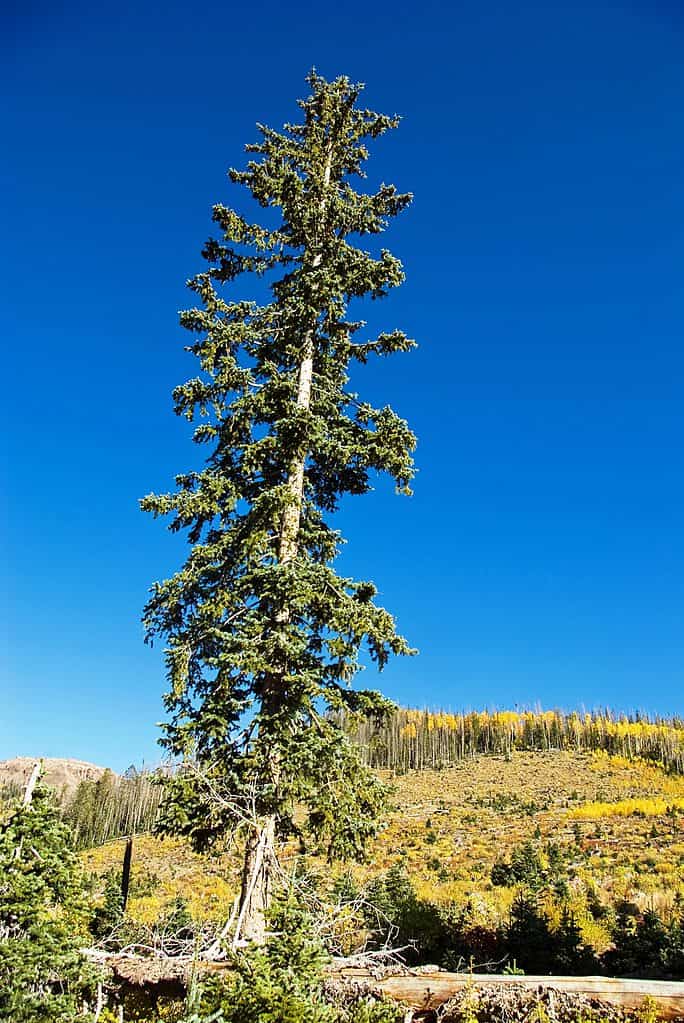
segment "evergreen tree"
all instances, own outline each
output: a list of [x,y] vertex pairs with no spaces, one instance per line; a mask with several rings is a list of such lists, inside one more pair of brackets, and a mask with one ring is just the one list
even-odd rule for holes
[[596,959],[591,949],[587,947],[583,940],[582,933],[575,916],[568,908],[564,905],[559,923],[553,934],[553,969],[560,974],[588,974],[594,972],[597,966]]
[[287,898],[280,898],[273,903],[268,914],[273,937],[266,947],[253,946],[236,956],[235,969],[228,984],[219,978],[206,984],[200,994],[200,1010],[204,1012],[221,1011],[217,1023],[397,1023],[404,1017],[395,1004],[358,995],[352,1000],[326,986],[323,970],[328,958],[311,918],[291,895]]
[[513,849],[511,856],[511,875],[515,881],[526,885],[533,890],[541,889],[545,881],[545,874],[539,851],[530,840]]
[[662,958],[666,976],[671,980],[684,981],[684,916],[680,911],[671,918],[667,931],[667,941],[665,950]]
[[612,933],[613,947],[607,950],[603,957],[604,966],[616,976],[661,977],[666,974],[666,962],[669,942],[667,929],[655,910],[646,910],[642,914],[635,905],[628,902],[621,902],[617,908],[615,924]]
[[87,940],[86,888],[79,863],[72,849],[68,829],[62,822],[50,790],[38,783],[28,804],[19,804],[0,826],[0,1023],[40,1023],[45,1020],[66,1023],[78,1016],[87,972],[78,950]]
[[97,941],[110,937],[123,920],[124,914],[124,902],[121,887],[121,874],[117,871],[110,871],[107,876],[101,904],[95,910],[90,925],[91,932]]
[[[493,884],[500,886],[511,886],[518,883],[526,885],[530,889],[536,891],[542,888],[548,879],[539,851],[533,842],[528,841],[513,848],[510,863],[499,858],[493,865],[490,876]],[[553,870],[557,869],[558,864],[556,860],[549,857]]]
[[265,1020],[291,1020],[295,1023],[334,1023],[335,1012],[325,1001],[323,994],[323,968],[327,958],[324,948],[315,935],[312,922],[298,906],[291,902],[273,905],[268,915],[271,928],[276,936],[266,949],[256,948],[237,958],[235,978],[223,993],[219,985],[219,999],[209,990],[204,1000],[212,1010],[218,1001],[227,1023],[258,1023]]
[[503,936],[505,945],[509,958],[528,973],[550,973],[552,962],[552,938],[547,917],[540,910],[535,895],[531,892],[521,889],[517,894],[511,908],[510,919]]
[[[385,248],[373,255],[351,243],[354,237],[377,235],[411,200],[385,183],[371,195],[355,190],[354,178],[365,177],[366,143],[398,125],[398,119],[357,107],[361,87],[343,77],[329,83],[312,71],[300,124],[287,124],[281,133],[260,125],[261,141],[246,148],[254,156],[243,171],[230,170],[231,182],[244,186],[260,206],[276,211],[264,227],[219,204],[212,212],[223,237],[209,240],[202,252],[210,267],[188,283],[202,304],[181,314],[181,324],[197,337],[189,349],[198,358],[200,375],[174,390],[175,413],[197,423],[193,439],[212,448],[203,470],[178,475],[174,494],[147,496],[140,504],[155,515],[172,515],[171,531],[186,530],[191,550],[183,568],[168,581],[155,585],[144,616],[148,637],[163,636],[167,642],[169,720],[163,741],[170,752],[193,766],[171,781],[161,827],[190,836],[197,848],[206,848],[239,826],[246,843],[238,930],[248,939],[263,940],[278,839],[294,833],[326,845],[329,856],[360,855],[381,807],[381,787],[362,765],[358,753],[327,709],[384,713],[389,704],[377,693],[350,689],[364,646],[381,669],[390,655],[410,653],[390,614],[375,602],[375,586],[339,575],[332,566],[343,539],[328,521],[344,495],[368,493],[375,473],[387,472],[401,492],[410,493],[414,438],[406,423],[388,407],[374,408],[349,389],[349,366],[413,347],[400,329],[356,341],[365,324],[347,318],[348,303],[357,298],[379,299],[403,281],[402,265]],[[223,297],[219,290],[244,274],[263,278],[268,288],[254,285],[262,300]],[[294,806],[306,808],[306,820],[294,822]]]

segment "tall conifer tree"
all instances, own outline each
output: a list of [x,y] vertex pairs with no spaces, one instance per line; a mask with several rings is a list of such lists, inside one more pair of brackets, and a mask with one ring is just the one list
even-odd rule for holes
[[[287,124],[281,133],[259,124],[261,141],[245,148],[253,155],[244,171],[230,170],[231,182],[245,187],[261,207],[277,211],[274,226],[251,223],[222,204],[212,209],[221,237],[209,240],[202,253],[209,267],[188,283],[201,304],[181,314],[181,324],[197,337],[189,349],[198,359],[201,374],[174,390],[175,412],[195,423],[194,440],[211,448],[203,470],[177,476],[175,493],[144,497],[141,508],[156,515],[172,515],[171,531],[186,530],[191,550],[180,572],[154,587],[144,615],[148,637],[165,636],[169,683],[164,746],[193,765],[171,781],[162,823],[164,828],[189,835],[197,848],[206,848],[230,832],[244,835],[245,854],[237,938],[262,941],[278,840],[293,834],[325,844],[330,856],[358,855],[375,824],[382,789],[361,764],[353,747],[325,709],[381,711],[388,705],[378,692],[351,689],[363,647],[381,669],[390,655],[410,653],[389,612],[375,603],[375,586],[340,576],[332,566],[343,538],[327,521],[344,494],[366,494],[376,473],[389,473],[400,492],[410,493],[415,439],[407,424],[388,407],[374,408],[348,389],[350,364],[409,349],[415,344],[398,329],[364,340],[364,323],[347,318],[348,303],[358,297],[381,298],[404,280],[401,263],[384,248],[375,257],[349,240],[379,233],[412,199],[386,184],[370,195],[354,189],[354,179],[365,178],[366,144],[398,125],[398,120],[356,106],[362,88],[344,77],[328,82],[312,71],[309,98],[299,102],[302,123]],[[265,301],[223,297],[222,287],[249,273],[265,279]]]

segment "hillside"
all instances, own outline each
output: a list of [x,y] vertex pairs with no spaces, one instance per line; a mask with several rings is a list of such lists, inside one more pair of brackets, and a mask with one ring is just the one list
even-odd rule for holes
[[[59,758],[40,758],[44,768],[43,780],[56,791],[61,798],[69,798],[74,792],[81,781],[95,781],[103,775],[106,769],[88,762],[73,759]],[[0,786],[4,786],[24,788],[34,767],[37,758],[23,757],[14,757],[0,762]]]
[[[441,768],[399,771],[377,770],[391,788],[390,808],[364,863],[327,865],[315,850],[289,846],[280,862],[288,875],[296,870],[328,906],[340,900],[357,908],[338,910],[333,935],[339,949],[350,951],[366,938],[413,944],[418,961],[489,966],[516,961],[528,972],[545,972],[543,949],[552,941],[562,960],[564,941],[572,946],[572,961],[559,972],[597,972],[673,977],[684,972],[684,944],[677,930],[684,901],[684,776],[647,759],[617,755],[604,750],[510,749],[505,752],[476,753]],[[199,924],[226,921],[239,887],[240,859],[229,851],[212,857],[196,855],[183,840],[154,838],[149,832],[162,790],[149,773],[122,779],[94,765],[70,760],[47,760],[46,778],[62,796],[65,818],[77,840],[97,898],[120,875],[125,835],[136,834],[128,913],[129,939],[147,944],[152,934],[170,933],[187,912]],[[679,959],[645,966],[642,946],[631,960],[637,926],[658,946],[669,927]],[[0,764],[0,784],[23,787],[35,761],[20,758]],[[511,921],[517,912],[531,930],[517,952],[511,942]],[[618,932],[626,950],[619,965],[609,965]],[[537,941],[537,960],[524,961],[531,941]]]
[[[552,921],[558,918],[561,903],[573,911],[586,942],[600,952],[610,943],[605,909],[625,899],[642,909],[653,908],[667,916],[684,893],[684,779],[651,764],[600,753],[515,752],[505,755],[480,755],[440,771],[416,771],[388,778],[394,786],[394,807],[366,862],[350,868],[356,884],[366,883],[394,867],[407,875],[417,896],[435,905],[468,905],[473,924],[494,928],[508,917],[518,887],[504,869],[527,842],[537,858],[539,875],[549,882],[535,884],[542,904]],[[183,842],[142,836],[136,840],[130,910],[132,917],[150,923],[177,898],[183,898],[195,919],[226,917],[237,887],[237,864],[228,856],[210,859],[193,854]],[[124,847],[120,841],[84,853],[85,865],[99,876],[119,868]],[[322,861],[312,854],[305,859],[310,869],[329,879]],[[504,880],[494,885],[491,874],[496,863]],[[336,867],[338,878],[348,868]]]

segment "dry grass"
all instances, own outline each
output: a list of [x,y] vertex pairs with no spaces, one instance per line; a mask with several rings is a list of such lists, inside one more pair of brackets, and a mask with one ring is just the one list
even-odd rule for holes
[[[684,897],[684,815],[667,808],[684,806],[684,778],[671,776],[652,765],[601,754],[558,752],[515,752],[507,756],[479,756],[442,771],[420,771],[388,779],[394,787],[394,807],[382,831],[369,850],[368,863],[353,868],[360,881],[368,878],[399,862],[404,863],[419,894],[438,902],[471,899],[483,922],[496,923],[508,913],[513,890],[493,887],[489,875],[495,860],[509,855],[512,847],[527,840],[559,843],[571,849],[572,896],[586,936],[598,949],[607,942],[607,934],[583,909],[587,889],[592,887],[603,901],[624,897],[661,909],[671,906],[678,892]],[[229,856],[211,859],[193,854],[184,842],[143,836],[136,840],[130,911],[133,917],[150,922],[167,902],[181,895],[197,919],[222,918],[228,911],[237,886],[237,861]],[[121,864],[123,843],[116,842],[84,854],[87,867],[99,876]],[[310,866],[321,869],[323,863],[311,856]]]

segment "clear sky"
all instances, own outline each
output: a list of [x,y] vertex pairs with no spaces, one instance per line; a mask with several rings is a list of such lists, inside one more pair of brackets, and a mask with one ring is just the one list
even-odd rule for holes
[[191,301],[183,282],[200,269],[211,204],[235,201],[224,170],[241,162],[258,120],[278,127],[293,116],[309,67],[367,82],[367,104],[405,117],[399,130],[374,147],[370,184],[385,179],[415,193],[415,203],[385,238],[406,266],[407,284],[372,312],[375,325],[403,328],[421,343],[417,352],[378,363],[355,382],[372,400],[392,403],[419,435],[415,497],[396,498],[389,484],[345,504],[338,523],[349,539],[342,567],[374,581],[420,655],[363,678],[403,703],[451,708],[524,705],[684,711],[683,377],[684,265],[684,15],[676,2],[433,3],[252,3],[78,4],[66,3],[32,3],[0,16],[0,77],[10,101],[2,114],[3,181],[2,191],[3,477],[6,494],[0,754],[74,756],[118,767],[157,759],[156,737],[164,683],[160,651],[144,647],[139,618],[149,584],[180,566],[183,544],[137,508],[137,499],[198,462],[187,424],[172,416],[170,389],[195,371],[176,312]]

